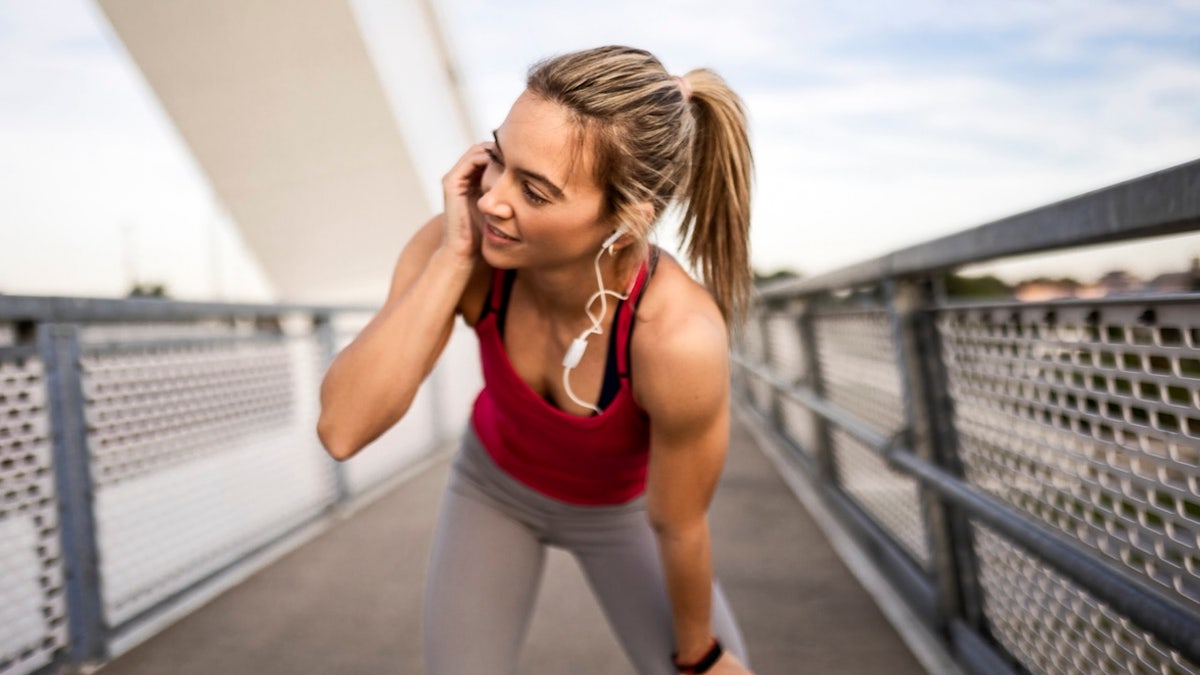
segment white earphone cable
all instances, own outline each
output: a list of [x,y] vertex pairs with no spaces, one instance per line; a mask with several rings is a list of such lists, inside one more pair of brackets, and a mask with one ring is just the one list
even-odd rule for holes
[[[607,299],[610,295],[624,301],[629,295],[605,289],[600,266],[600,260],[606,250],[612,255],[612,247],[610,243],[601,247],[595,258],[595,268],[598,290],[590,296],[585,306],[585,312],[593,324],[581,333],[572,343],[563,359],[563,386],[569,398],[579,406],[592,410],[598,414],[602,412],[599,408],[578,398],[571,388],[569,378],[570,371],[578,365],[586,348],[589,335],[603,335],[602,321],[607,314]],[[593,313],[592,307],[598,297],[601,304],[599,316]],[[615,235],[608,242],[615,241]]]

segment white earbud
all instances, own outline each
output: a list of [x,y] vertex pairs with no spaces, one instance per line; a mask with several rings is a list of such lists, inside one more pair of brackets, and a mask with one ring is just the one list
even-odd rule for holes
[[619,239],[628,231],[622,226],[615,230],[614,233],[603,242],[601,249],[607,249],[610,255],[613,253],[612,248]]

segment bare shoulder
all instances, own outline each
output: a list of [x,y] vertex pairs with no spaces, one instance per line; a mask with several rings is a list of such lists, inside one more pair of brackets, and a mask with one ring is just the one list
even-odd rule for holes
[[632,378],[635,397],[652,418],[679,418],[680,423],[693,416],[712,414],[727,402],[729,371],[729,344],[726,326],[719,309],[708,291],[689,275],[673,257],[663,253],[638,309],[631,351]]

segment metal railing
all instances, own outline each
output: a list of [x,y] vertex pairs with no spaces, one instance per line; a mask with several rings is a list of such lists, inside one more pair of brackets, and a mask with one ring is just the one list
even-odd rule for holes
[[967,670],[980,673],[1200,673],[1200,294],[1182,293],[1032,303],[947,297],[945,278],[960,266],[1022,254],[1200,230],[1200,160],[907,249],[818,277],[763,288],[735,355],[738,394],[786,449],[788,459],[878,563],[880,570]]
[[454,363],[436,370],[404,420],[358,457],[341,465],[328,459],[315,437],[318,385],[327,362],[369,319],[368,309],[189,303],[147,299],[113,300],[0,296],[0,675],[51,672],[103,662],[137,643],[198,601],[269,560],[306,535],[340,505],[359,499],[425,456],[460,426],[470,401],[452,394],[474,390],[471,368],[453,365],[474,358],[472,345],[457,338],[449,346]]

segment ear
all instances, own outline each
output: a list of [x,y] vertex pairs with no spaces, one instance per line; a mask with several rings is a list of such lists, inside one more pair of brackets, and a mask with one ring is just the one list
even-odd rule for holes
[[604,242],[603,247],[615,251],[628,247],[647,235],[654,219],[654,208],[650,202],[643,202],[638,204],[632,210],[638,222],[634,223],[619,223],[611,236]]
[[609,249],[610,255],[615,249],[615,244],[625,235],[627,231],[624,227],[620,227],[611,234],[601,245],[601,249]]

